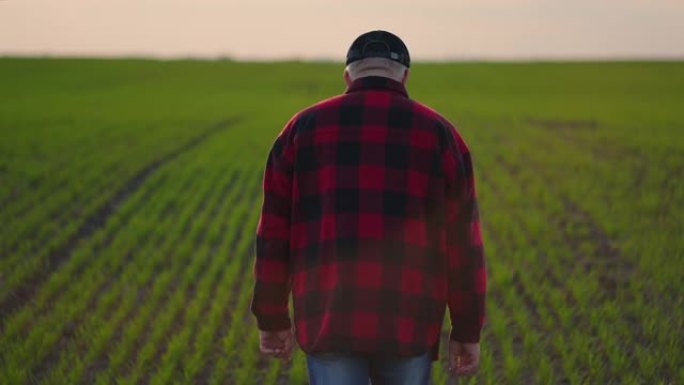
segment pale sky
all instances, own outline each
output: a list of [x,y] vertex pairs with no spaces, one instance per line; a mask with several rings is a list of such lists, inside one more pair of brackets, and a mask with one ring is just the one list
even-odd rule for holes
[[394,32],[405,41],[414,60],[474,59],[613,58],[684,57],[684,0],[365,0],[293,0],[289,1],[261,0],[0,0],[0,55],[141,56],[168,57],[230,57],[238,59],[328,59],[341,61],[354,38],[367,30],[382,29]]

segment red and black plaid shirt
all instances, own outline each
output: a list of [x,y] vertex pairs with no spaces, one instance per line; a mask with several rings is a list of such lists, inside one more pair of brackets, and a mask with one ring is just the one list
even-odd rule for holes
[[291,327],[287,301],[292,291],[297,341],[304,352],[346,352],[375,355],[416,355],[431,351],[433,359],[437,359],[440,332],[447,303],[452,321],[451,338],[462,342],[478,342],[484,317],[486,277],[471,158],[466,144],[451,124],[436,112],[410,99],[403,85],[388,78],[371,76],[355,80],[344,94],[323,101],[296,114],[277,137],[269,153],[263,181],[264,200],[257,232],[254,294],[251,307],[261,330],[282,330]]

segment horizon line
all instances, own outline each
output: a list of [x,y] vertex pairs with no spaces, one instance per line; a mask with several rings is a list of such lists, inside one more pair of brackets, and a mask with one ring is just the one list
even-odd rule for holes
[[[138,60],[161,61],[221,61],[243,63],[316,63],[344,64],[344,58],[287,56],[277,57],[263,57],[259,56],[247,57],[238,57],[227,55],[163,55],[130,53],[126,54],[95,54],[75,53],[71,54],[55,53],[42,53],[31,54],[11,53],[0,53],[0,59],[71,59],[94,60]],[[677,62],[684,61],[684,54],[677,54],[673,55],[607,55],[603,56],[589,55],[570,55],[488,56],[458,56],[439,58],[414,59],[411,63],[435,64],[450,63],[487,62],[512,62],[516,63],[533,62],[642,62],[646,61],[661,62]]]

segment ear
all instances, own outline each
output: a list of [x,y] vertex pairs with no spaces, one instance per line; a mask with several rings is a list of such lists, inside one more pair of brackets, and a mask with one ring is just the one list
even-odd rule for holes
[[347,86],[347,87],[351,86],[352,80],[350,75],[348,71],[348,70],[345,69],[344,72],[344,79]]
[[402,84],[406,85],[407,79],[409,75],[409,69],[406,69],[403,76],[402,80]]

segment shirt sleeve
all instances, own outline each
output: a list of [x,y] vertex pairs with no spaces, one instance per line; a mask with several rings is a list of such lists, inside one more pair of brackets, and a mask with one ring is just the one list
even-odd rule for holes
[[442,164],[444,169],[446,182],[446,210],[445,215],[446,237],[446,248],[448,263],[448,303],[452,329],[449,338],[461,342],[479,342],[481,330],[484,322],[485,310],[486,274],[483,243],[481,233],[472,161],[468,147],[453,127],[448,126],[447,145],[442,154]]
[[259,329],[267,331],[277,331],[291,328],[288,303],[291,288],[289,266],[290,250],[290,222],[293,169],[293,146],[291,142],[291,120],[277,137],[269,152],[263,179],[263,188],[264,198],[256,233],[256,256],[254,268],[255,285],[251,305],[251,311],[255,315]]

